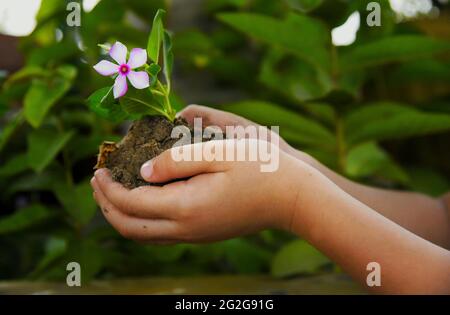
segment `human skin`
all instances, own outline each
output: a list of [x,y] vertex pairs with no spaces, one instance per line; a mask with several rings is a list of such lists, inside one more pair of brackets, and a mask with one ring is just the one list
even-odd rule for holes
[[[294,157],[310,165],[318,170],[331,180],[343,190],[354,197],[389,219],[393,221],[414,233],[430,241],[447,249],[450,249],[450,212],[448,208],[450,204],[450,193],[440,198],[432,198],[423,194],[411,192],[389,190],[371,187],[359,184],[349,180],[331,170],[307,154],[292,147],[279,136],[279,148]],[[190,105],[179,114],[185,118],[191,125],[195,117],[201,117],[205,126],[215,125],[222,129],[226,126],[234,126],[239,125],[245,127],[251,125],[259,126],[257,124],[239,116],[226,112],[198,105]],[[271,135],[278,138],[276,134]]]
[[[369,290],[382,293],[450,293],[450,252],[437,244],[447,247],[449,231],[445,203],[420,195],[378,190],[350,182],[331,172],[301,152],[297,153],[281,140],[279,170],[271,173],[260,172],[260,162],[174,161],[169,150],[149,162],[141,171],[144,180],[154,183],[162,183],[175,179],[185,179],[162,186],[147,186],[128,190],[112,180],[107,169],[98,170],[92,181],[94,196],[108,221],[124,236],[141,242],[162,243],[191,242],[198,243],[215,241],[246,234],[269,228],[286,230],[301,236],[337,263],[356,280]],[[195,116],[206,116],[205,124],[228,125],[236,118],[235,124],[251,123],[239,117],[221,112],[206,112],[204,107],[190,107],[181,114],[189,121]],[[182,150],[192,150],[197,146],[221,146],[225,151],[234,146],[258,146],[261,139],[244,139],[239,140],[214,141],[186,146]],[[366,286],[367,264],[374,261],[381,265],[382,286],[370,288]],[[413,219],[406,215],[402,209],[411,210]],[[427,218],[423,213],[428,209],[428,216],[438,216],[438,218]],[[426,229],[433,224],[433,233]]]

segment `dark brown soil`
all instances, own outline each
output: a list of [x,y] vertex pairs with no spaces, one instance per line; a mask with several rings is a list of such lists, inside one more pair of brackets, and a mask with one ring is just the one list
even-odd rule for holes
[[143,163],[155,157],[173,146],[178,139],[171,139],[171,133],[173,128],[178,125],[187,125],[185,121],[181,119],[176,119],[173,123],[162,116],[148,116],[134,122],[125,136],[118,144],[107,142],[101,146],[98,161],[96,168],[106,167],[110,170],[114,180],[121,183],[127,188],[131,189],[139,186],[150,185],[140,177],[140,169]]

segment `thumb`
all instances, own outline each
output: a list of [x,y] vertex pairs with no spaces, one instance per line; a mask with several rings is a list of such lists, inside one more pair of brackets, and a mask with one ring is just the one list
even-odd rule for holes
[[227,169],[226,162],[221,161],[217,161],[213,158],[206,159],[203,153],[208,150],[217,152],[217,149],[225,150],[225,141],[209,141],[209,142],[187,145],[170,149],[165,151],[161,154],[153,159],[143,164],[140,171],[143,179],[148,182],[155,183],[163,183],[178,179],[188,178],[194,176],[205,173],[211,173],[224,171]]

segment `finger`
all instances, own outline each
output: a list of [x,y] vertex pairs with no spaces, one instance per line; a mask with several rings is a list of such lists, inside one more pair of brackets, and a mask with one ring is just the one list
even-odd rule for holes
[[167,187],[143,186],[130,190],[126,189],[120,184],[113,181],[108,170],[104,169],[100,169],[95,172],[95,177],[98,187],[108,200],[118,208],[122,212],[126,213],[127,215],[141,218],[164,219],[171,219],[175,217],[180,203],[178,196],[182,194],[182,185],[168,185]]
[[[201,117],[202,119],[202,126],[216,126],[220,128],[222,132],[226,134],[226,139],[241,139],[245,138],[250,139],[257,139],[261,138],[262,140],[271,141],[273,132],[264,127],[263,128],[258,124],[237,115],[227,112],[199,105],[188,105],[180,114],[190,125],[194,125],[194,118]],[[235,128],[228,128],[233,127]]]
[[222,111],[204,106],[196,105],[189,105],[178,114],[182,117],[187,121],[189,125],[193,125],[194,121],[194,118],[202,118],[202,124],[206,126],[214,125],[220,127],[224,132],[227,126],[237,126],[237,125],[245,127],[249,125],[256,125],[256,124],[244,118],[228,112]]
[[212,173],[224,171],[228,169],[227,162],[223,161],[224,158],[220,159],[216,158],[219,154],[224,157],[226,153],[227,145],[232,144],[227,140],[223,141],[211,141],[203,143],[199,143],[177,147],[168,150],[151,160],[143,164],[141,168],[141,175],[146,182],[157,183],[163,183],[178,179],[185,179],[197,175],[208,173]]
[[94,178],[91,182],[94,189],[94,198],[100,206],[106,220],[124,237],[143,242],[168,243],[174,242],[176,238],[177,226],[175,222],[168,220],[164,220],[158,219],[156,220],[131,217],[123,213],[113,204],[107,199],[98,186],[98,181]]

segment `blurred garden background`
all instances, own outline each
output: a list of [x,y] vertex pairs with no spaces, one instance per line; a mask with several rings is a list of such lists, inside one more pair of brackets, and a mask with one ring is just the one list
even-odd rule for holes
[[67,0],[2,0],[0,8],[0,279],[63,280],[67,276],[66,266],[71,260],[81,263],[83,281],[129,277],[228,274],[270,274],[277,278],[342,272],[333,263],[305,242],[285,233],[270,231],[213,244],[162,246],[141,245],[124,239],[106,223],[93,200],[89,183],[99,146],[105,140],[117,141],[126,130],[129,122],[127,113],[108,114],[91,110],[85,101],[92,92],[111,83],[110,79],[98,76],[92,68],[103,56],[97,43],[112,43],[118,40],[130,47],[145,47],[154,14],[160,8],[167,10],[166,27],[173,32],[175,62],[173,83],[175,92],[173,101],[177,110],[191,103],[202,104],[233,112],[268,126],[279,125],[281,135],[294,146],[309,153],[333,169],[354,180],[380,187],[415,190],[437,197],[450,189],[450,6],[447,1],[415,0],[378,0],[381,10],[381,26],[367,26],[368,1],[336,0],[126,0],[77,1],[82,7],[80,27],[67,26]]

